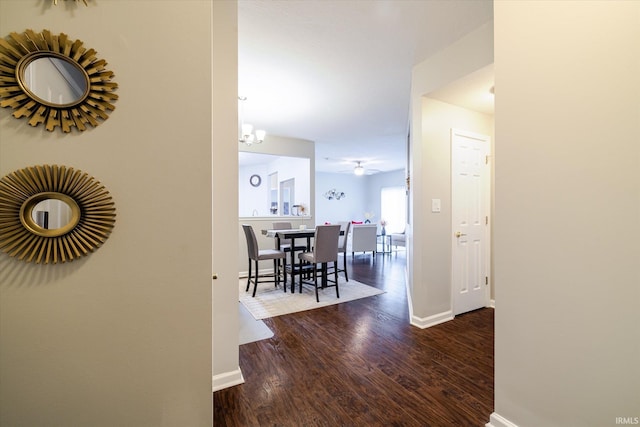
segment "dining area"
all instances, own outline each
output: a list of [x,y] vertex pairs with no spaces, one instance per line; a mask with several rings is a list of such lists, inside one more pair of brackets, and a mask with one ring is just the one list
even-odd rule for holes
[[[325,224],[311,227],[301,224],[295,229],[291,221],[278,221],[264,224],[258,229],[251,224],[242,224],[246,245],[247,270],[246,275],[246,292],[251,292],[253,298],[268,282],[277,288],[281,288],[284,293],[303,293],[303,287],[313,287],[316,302],[320,302],[320,291],[325,291],[329,288],[335,288],[336,298],[340,298],[339,273],[348,281],[348,274],[346,270],[346,255],[341,268],[338,262],[339,254],[346,254],[346,246],[350,223],[346,221],[338,224]],[[264,262],[261,270],[260,261]],[[265,268],[266,261],[270,266]],[[263,238],[258,240],[258,235]]]

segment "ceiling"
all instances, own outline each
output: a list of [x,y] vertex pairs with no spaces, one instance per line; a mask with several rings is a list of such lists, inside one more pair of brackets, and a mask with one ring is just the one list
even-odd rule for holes
[[[406,161],[406,145],[409,123],[411,72],[412,67],[494,18],[492,0],[238,0],[238,31],[239,95],[247,98],[242,107],[242,120],[267,131],[266,145],[270,134],[315,141],[316,150],[316,170],[327,172],[349,172],[359,160],[370,172],[404,169]],[[436,99],[491,114],[493,110],[492,96],[489,100],[486,92],[493,84],[493,67],[489,67],[428,95]]]

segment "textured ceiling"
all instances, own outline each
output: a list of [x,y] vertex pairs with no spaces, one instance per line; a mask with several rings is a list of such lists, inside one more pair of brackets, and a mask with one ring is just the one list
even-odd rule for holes
[[[412,67],[493,18],[492,1],[477,0],[419,0],[374,1],[370,0],[293,0],[285,1],[239,0],[239,95],[248,97],[243,106],[243,120],[272,134],[310,140],[316,142],[316,169],[320,171],[343,172],[353,168],[355,161],[362,161],[365,168],[383,171],[402,169],[405,165]],[[448,102],[458,103],[451,96],[461,93],[459,88],[434,94]]]

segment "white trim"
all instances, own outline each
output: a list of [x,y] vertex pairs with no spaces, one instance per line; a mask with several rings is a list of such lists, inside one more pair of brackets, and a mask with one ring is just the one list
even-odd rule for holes
[[244,383],[245,381],[242,375],[240,368],[236,369],[236,370],[212,376],[212,388],[213,392]]
[[518,426],[510,421],[494,412],[494,413],[491,414],[489,423],[485,424],[485,427],[518,427]]
[[449,310],[448,311],[429,316],[425,318],[421,318],[411,315],[410,323],[413,325],[423,329],[437,325],[454,319],[453,311]]
[[489,303],[487,307],[492,308],[496,309],[495,308],[495,301],[494,299],[490,299]]
[[410,324],[419,328],[423,329],[437,325],[454,319],[453,314],[451,310],[438,314],[430,316],[426,318],[421,318],[414,316],[413,312],[412,295],[409,288],[408,272],[405,267],[405,282],[407,294],[407,298],[409,310]]
[[409,319],[411,320],[413,317],[412,293],[410,289],[409,282],[409,274],[407,266],[405,265],[404,273],[405,277],[405,284],[407,300],[409,312]]
[[455,319],[451,310],[424,318],[416,317],[413,312],[412,293],[410,289],[409,278],[409,272],[406,266],[405,269],[405,282],[409,315],[410,324],[419,328],[424,329]]

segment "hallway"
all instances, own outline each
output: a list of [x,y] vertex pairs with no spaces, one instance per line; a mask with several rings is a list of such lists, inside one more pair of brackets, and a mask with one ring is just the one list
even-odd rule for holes
[[409,325],[404,281],[405,251],[389,254],[378,254],[373,262],[371,255],[356,254],[355,260],[348,256],[350,278],[385,290],[385,294],[323,308],[264,320],[275,334],[273,338],[240,346],[240,365],[246,383],[214,393],[214,426],[221,426],[446,426],[484,426],[493,410],[493,309],[483,309],[460,316],[452,321],[424,330]]

